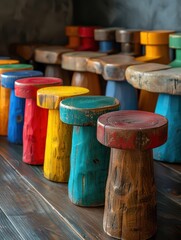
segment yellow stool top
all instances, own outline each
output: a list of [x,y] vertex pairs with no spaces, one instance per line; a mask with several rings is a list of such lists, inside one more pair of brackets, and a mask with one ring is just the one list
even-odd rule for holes
[[174,31],[168,30],[154,30],[150,31],[142,31],[140,34],[140,40],[141,44],[146,45],[164,45],[169,43],[169,34],[174,33]]
[[11,64],[18,64],[19,62],[19,60],[9,59],[0,59],[0,65]]

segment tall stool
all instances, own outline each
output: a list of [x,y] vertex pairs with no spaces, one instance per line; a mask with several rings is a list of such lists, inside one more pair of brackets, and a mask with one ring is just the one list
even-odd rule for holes
[[16,80],[23,78],[30,77],[41,76],[44,74],[43,73],[39,71],[29,70],[25,70],[27,71],[12,72],[8,72],[1,74],[1,83],[4,88],[8,88],[11,89],[10,96],[9,114],[8,119],[8,141],[17,144],[22,144],[22,138],[24,119],[24,114],[25,100],[21,98],[19,98],[15,96],[14,85]]
[[[164,145],[154,149],[154,159],[161,161],[175,163],[181,163],[181,131],[180,133],[181,125],[181,89],[181,68],[172,68],[168,65],[155,64],[148,64],[140,65],[138,70],[137,66],[133,66],[129,67],[126,71],[126,76],[128,80],[134,87],[144,89],[151,92],[155,92],[159,93],[159,95],[156,107],[155,112],[166,117],[168,120],[168,140]],[[145,72],[143,71],[147,69],[150,71]]]
[[[9,109],[10,93],[10,89],[4,87],[0,85],[0,135],[2,135],[6,136],[8,131],[8,121]],[[33,69],[33,66],[28,64],[9,64],[5,65],[0,65],[0,75],[3,73],[8,72],[25,70],[29,70]]]
[[38,106],[44,109],[48,110],[48,122],[46,143],[44,165],[44,177],[52,181],[59,182],[67,182],[69,177],[70,161],[71,140],[72,136],[72,127],[65,124],[60,120],[59,111],[59,104],[61,100],[69,97],[79,95],[86,94],[90,91],[87,89],[79,87],[65,86],[57,87],[43,88],[37,91],[37,102]]
[[65,29],[65,34],[68,38],[68,45],[67,43],[66,48],[73,49],[77,49],[80,45],[80,37],[78,32],[78,28],[80,27],[77,26],[66,26]]
[[152,153],[152,149],[159,146],[165,142],[167,138],[167,120],[163,116],[152,113],[141,111],[129,111],[123,110],[104,114],[98,118],[97,129],[97,138],[102,144],[111,148],[109,171],[106,188],[105,205],[103,221],[103,227],[105,232],[112,237],[120,239],[142,240],[150,238],[155,234],[157,226],[156,221],[156,189],[154,181],[154,173]]
[[120,54],[116,54],[114,55],[104,56],[104,57],[88,59],[87,64],[87,70],[94,73],[98,74],[102,74],[103,77],[107,82],[105,94],[107,96],[113,97],[117,98],[120,102],[120,108],[123,110],[134,110],[138,108],[137,92],[138,91],[134,88],[126,81],[125,76],[125,72],[126,68],[130,65],[139,64],[141,63],[137,61],[131,56]]
[[181,67],[181,33],[176,33],[174,34],[170,34],[169,37],[169,47],[175,50],[175,59],[168,65],[171,65],[173,67]]
[[85,87],[89,89],[90,93],[90,95],[100,95],[102,94],[100,80],[97,74],[93,73],[87,72],[87,63],[88,59],[103,56],[107,55],[104,53],[85,51],[80,52],[76,51],[78,52],[67,53],[63,54],[62,59],[62,68],[68,70],[74,71],[71,84],[72,86],[76,86]]
[[[135,59],[141,62],[152,62],[164,64],[168,64],[170,62],[169,51],[168,42],[169,44],[169,34],[173,33],[175,31],[165,30],[154,30],[150,31],[144,31],[140,33],[140,40],[141,44],[145,46],[145,55],[137,58]],[[139,102],[139,109],[147,111],[154,112],[157,101],[158,95],[157,93],[153,93],[143,90],[140,91]]]
[[25,78],[15,81],[15,95],[21,98],[25,98],[25,112],[24,116],[23,137],[23,156],[22,158],[24,163],[35,165],[39,165],[43,164],[44,160],[44,155],[47,127],[48,111],[45,109],[39,108],[36,103],[36,99],[37,89],[48,86],[62,85],[62,80],[57,78],[41,77],[33,77],[31,78]]
[[71,153],[71,162],[70,175],[68,185],[68,192],[70,200],[75,204],[81,206],[96,206],[103,205],[105,200],[105,187],[108,171],[110,153],[109,149],[98,142],[96,138],[96,130],[97,118],[104,113],[117,110],[119,109],[119,101],[115,98],[103,96],[85,96],[79,97],[69,98],[61,101],[60,106],[60,117],[63,122],[70,125],[73,125],[72,148]]

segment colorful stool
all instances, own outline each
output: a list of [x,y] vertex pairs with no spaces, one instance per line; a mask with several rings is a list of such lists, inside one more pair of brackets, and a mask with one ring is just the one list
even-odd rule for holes
[[108,96],[117,98],[120,102],[120,108],[123,110],[133,110],[138,108],[137,103],[138,102],[137,97],[137,92],[135,88],[134,88],[126,81],[125,76],[125,71],[126,69],[129,65],[138,64],[140,63],[137,61],[135,61],[134,57],[126,55],[120,54],[114,54],[116,55],[111,55],[98,58],[93,58],[88,60],[87,63],[87,70],[94,73],[101,74],[105,80],[107,80],[105,95]]
[[108,171],[110,153],[109,149],[98,142],[96,138],[96,130],[97,118],[104,113],[117,110],[119,109],[119,101],[114,98],[103,96],[85,96],[81,97],[68,98],[60,102],[60,117],[63,122],[70,125],[73,125],[72,148],[71,152],[70,175],[68,185],[68,192],[70,200],[75,204],[81,206],[96,206],[103,205],[105,200],[105,188]]
[[175,51],[175,59],[168,65],[171,65],[173,67],[181,67],[181,33],[177,33],[173,34],[170,34],[169,37],[169,47],[174,49]]
[[35,61],[41,63],[46,64],[45,71],[45,76],[50,77],[56,77],[64,79],[63,85],[70,85],[70,83],[71,77],[69,72],[64,70],[61,68],[62,58],[62,54],[67,52],[71,52],[74,50],[61,46],[44,46],[46,47],[36,48],[35,51]]
[[[155,111],[155,113],[165,116],[168,120],[168,140],[164,145],[154,149],[154,159],[161,161],[175,163],[181,163],[181,131],[180,133],[181,125],[181,89],[181,68],[172,68],[168,65],[155,64],[145,64],[141,66],[133,66],[129,67],[126,71],[126,76],[128,80],[134,87],[144,89],[151,92],[155,92],[159,93],[159,95]],[[143,71],[147,69],[146,73]]]
[[76,26],[66,26],[65,30],[65,34],[68,38],[68,45],[67,43],[66,48],[73,49],[75,50],[76,49],[80,46],[80,39],[78,31],[78,28],[80,27]]
[[0,65],[14,64],[18,64],[19,62],[19,60],[7,59],[1,59],[0,57]]
[[25,100],[21,98],[19,98],[15,96],[14,85],[16,80],[23,78],[30,77],[41,76],[44,74],[43,73],[39,71],[29,70],[25,70],[27,71],[12,72],[8,72],[1,74],[1,83],[4,88],[8,88],[11,89],[10,98],[9,112],[8,123],[8,141],[17,144],[22,144],[22,138],[24,119],[24,114]]
[[85,51],[83,52],[75,52],[63,54],[62,59],[62,68],[68,70],[74,71],[71,84],[73,86],[79,86],[88,88],[90,92],[90,95],[99,95],[102,93],[101,89],[100,80],[97,74],[93,73],[87,72],[87,63],[88,59],[103,56],[107,55],[105,53],[93,52]]
[[[155,30],[151,31],[144,31],[140,33],[140,41],[142,45],[145,45],[145,55],[140,57],[136,58],[137,61],[144,62],[152,62],[164,64],[168,64],[170,62],[169,51],[168,43],[169,41],[169,34],[173,33],[175,31],[163,30]],[[154,112],[157,101],[158,95],[157,93],[153,93],[143,90],[140,91],[139,102],[139,109],[142,110]]]
[[157,226],[156,221],[156,188],[154,182],[154,173],[152,153],[152,149],[159,146],[165,142],[167,138],[167,120],[162,116],[152,113],[141,111],[123,111],[125,110],[103,114],[103,115],[99,117],[97,125],[97,138],[102,144],[111,148],[109,171],[106,187],[105,200],[105,205],[103,221],[103,227],[105,232],[112,237],[120,239],[129,239],[133,240],[142,239],[147,239],[151,237],[155,234]]
[[80,37],[80,47],[79,47],[75,50],[80,51],[97,51],[98,49],[98,43],[95,41],[94,37],[94,33],[95,29],[99,28],[95,26],[80,26],[78,29],[78,33]]
[[141,55],[141,51],[140,36],[140,30],[136,29],[117,29],[115,34],[116,42],[120,43],[120,51],[121,53],[125,53],[130,55],[137,56]]
[[43,88],[38,90],[37,97],[37,103],[39,107],[43,108],[48,109],[48,123],[46,143],[44,165],[44,177],[52,181],[59,182],[67,182],[69,177],[70,161],[70,156],[72,133],[72,127],[68,125],[63,123],[60,119],[59,112],[59,104],[62,99],[73,96],[85,94],[89,93],[88,89],[78,87],[67,86],[57,87]]
[[39,108],[36,103],[36,99],[37,89],[48,86],[62,85],[62,80],[58,78],[42,77],[33,77],[31,78],[26,78],[15,81],[15,95],[21,98],[25,98],[25,112],[24,116],[23,137],[23,162],[34,165],[39,165],[43,164],[44,160],[45,143],[46,137],[47,127],[48,111],[45,109]]
[[[8,129],[8,121],[9,109],[10,93],[10,89],[4,87],[0,85],[0,135],[7,135]],[[9,64],[5,65],[0,65],[0,75],[3,73],[8,72],[25,70],[29,70],[33,69],[33,66],[28,64]]]
[[101,28],[99,29],[95,29],[94,32],[94,38],[99,44],[99,52],[101,52],[109,54],[115,53],[120,51],[117,44],[116,45],[115,38],[115,33],[118,28]]

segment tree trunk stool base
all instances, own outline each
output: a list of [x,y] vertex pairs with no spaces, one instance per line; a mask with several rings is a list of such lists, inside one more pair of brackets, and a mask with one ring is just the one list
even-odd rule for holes
[[38,90],[37,97],[37,102],[38,106],[44,110],[48,110],[48,119],[47,134],[45,151],[44,170],[44,177],[51,181],[58,182],[67,182],[69,177],[70,163],[70,157],[72,134],[72,127],[64,123],[60,120],[59,105],[61,100],[73,96],[87,94],[89,91],[85,88],[69,86],[62,86],[60,87],[55,87],[43,88]]
[[105,200],[105,187],[108,171],[110,153],[109,149],[98,142],[96,138],[96,128],[97,118],[104,113],[117,110],[119,109],[119,101],[115,98],[103,96],[84,96],[82,97],[78,97],[70,98],[63,100],[60,104],[60,117],[63,122],[70,125],[73,125],[73,133],[72,142],[70,175],[68,185],[68,192],[70,200],[76,205],[90,207],[103,205]]
[[155,233],[157,228],[156,219],[156,189],[154,181],[154,174],[152,153],[152,149],[159,146],[165,142],[167,138],[167,120],[163,116],[152,113],[141,111],[129,111],[123,110],[121,111],[113,112],[104,114],[98,118],[97,127],[97,138],[102,144],[111,148],[109,171],[106,187],[105,207],[104,211],[103,224],[104,231],[109,235],[115,238],[120,239],[143,240],[152,237]]

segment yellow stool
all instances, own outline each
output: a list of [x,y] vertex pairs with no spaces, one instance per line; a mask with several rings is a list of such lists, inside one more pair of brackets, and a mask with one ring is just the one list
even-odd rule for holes
[[53,87],[43,88],[37,91],[37,106],[44,108],[49,109],[48,118],[48,122],[46,144],[45,150],[44,169],[44,177],[52,181],[59,182],[67,182],[69,177],[70,163],[70,157],[72,137],[72,126],[64,123],[60,120],[59,105],[60,101],[66,98],[75,96],[80,95],[86,94],[90,91],[88,89],[80,87],[67,86],[63,86],[59,87]]

